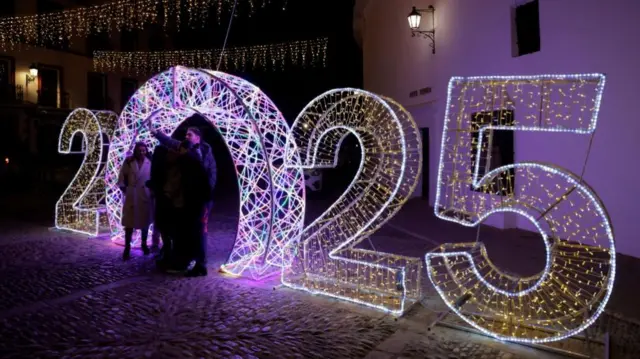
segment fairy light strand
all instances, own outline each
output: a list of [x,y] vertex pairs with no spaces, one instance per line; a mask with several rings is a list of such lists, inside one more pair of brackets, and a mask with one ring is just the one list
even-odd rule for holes
[[[215,9],[216,21],[220,23],[222,14],[229,11],[233,5],[233,0],[121,0],[102,4],[48,13],[0,18],[0,49],[11,49],[22,43],[39,45],[48,44],[62,44],[70,41],[75,37],[86,38],[93,33],[111,33],[115,30],[143,30],[147,25],[156,24],[161,20],[160,13],[164,19],[163,25],[166,29],[170,25],[169,19],[174,17],[176,28],[180,29],[182,6],[186,6],[187,22],[192,28],[206,26],[211,15],[210,8]],[[244,14],[249,17],[255,12],[257,7],[265,7],[274,0],[244,0]]]
[[[435,213],[439,218],[466,226],[476,226],[494,213],[512,212],[526,218],[533,223],[542,237],[546,251],[544,269],[536,275],[525,277],[505,272],[492,263],[483,244],[479,242],[443,244],[425,256],[428,276],[445,303],[471,326],[500,340],[530,343],[539,343],[557,341],[578,334],[592,324],[604,310],[612,291],[615,275],[615,247],[613,230],[604,206],[596,194],[579,176],[555,165],[527,162],[493,168],[482,175],[480,162],[490,165],[492,158],[489,146],[493,130],[556,132],[586,135],[595,132],[605,79],[600,73],[569,75],[508,76],[452,78],[449,85],[438,173]],[[473,296],[461,310],[455,306],[456,300],[467,293]],[[493,119],[477,124],[472,119],[477,113]],[[514,120],[507,113],[516,114]]]
[[[301,169],[284,167],[285,149],[289,127],[282,115],[270,99],[256,86],[238,77],[210,70],[200,70],[177,66],[156,75],[139,88],[126,105],[119,119],[119,126],[115,133],[109,154],[106,177],[107,187],[107,205],[111,229],[112,241],[123,243],[123,229],[120,222],[123,199],[120,191],[117,187],[117,177],[119,169],[136,141],[142,141],[152,150],[158,142],[149,132],[146,123],[169,136],[188,117],[194,114],[200,114],[209,120],[221,134],[234,161],[239,188],[240,203],[237,236],[231,254],[222,269],[230,274],[250,276],[257,279],[279,273],[291,260],[287,245],[289,239],[299,236],[302,229],[304,214],[304,176]],[[288,160],[297,163],[295,155]]]
[[301,236],[292,240],[295,256],[291,266],[282,273],[282,283],[288,287],[362,304],[395,314],[404,313],[406,300],[416,300],[420,295],[421,259],[401,256],[362,248],[358,246],[396,214],[415,189],[421,169],[421,136],[410,114],[395,102],[362,90],[348,88],[332,90],[321,95],[308,104],[293,124],[288,150],[300,157],[301,165],[289,162],[287,166],[304,169],[331,168],[337,166],[339,146],[350,133],[358,139],[361,152],[361,162],[357,173],[348,188],[336,202],[319,217],[305,228]]
[[[95,236],[99,234],[101,230],[108,227],[105,198],[106,189],[104,178],[106,163],[103,159],[109,148],[109,139],[117,122],[117,114],[109,111],[93,111],[79,107],[71,113],[64,122],[59,137],[58,152],[63,154],[84,153],[84,159],[78,171],[57,202],[55,209],[55,228]],[[78,134],[82,136],[83,150],[76,152],[72,151],[72,140]]]
[[241,71],[249,69],[260,70],[284,70],[285,66],[318,67],[326,67],[328,42],[327,37],[318,39],[297,41],[273,44],[208,50],[141,51],[135,52],[101,51],[95,51],[93,61],[94,69],[99,72],[122,72],[139,75],[143,75],[161,72],[166,69],[178,65],[195,68],[210,68],[220,61],[221,68],[227,71]]

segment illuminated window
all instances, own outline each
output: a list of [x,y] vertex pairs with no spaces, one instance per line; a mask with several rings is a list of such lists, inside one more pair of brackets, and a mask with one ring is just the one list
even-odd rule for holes
[[533,0],[515,7],[513,13],[513,21],[515,36],[515,40],[514,57],[520,56],[537,52],[541,50],[539,11],[539,0]]

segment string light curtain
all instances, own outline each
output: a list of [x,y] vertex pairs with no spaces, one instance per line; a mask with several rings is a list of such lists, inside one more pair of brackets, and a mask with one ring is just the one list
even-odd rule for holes
[[[0,18],[0,49],[4,50],[13,48],[22,43],[27,44],[60,44],[67,43],[74,37],[86,38],[93,33],[110,33],[114,30],[141,30],[147,25],[162,21],[165,28],[169,26],[169,19],[173,19],[178,30],[182,21],[187,21],[191,27],[204,26],[212,15],[217,15],[217,22],[220,22],[222,13],[229,12],[233,5],[233,0],[121,0],[99,5],[65,10],[59,12]],[[250,17],[258,7],[263,7],[276,0],[241,0],[244,6],[240,7],[240,13]],[[186,20],[181,17],[183,6],[185,8]]]
[[[283,70],[288,65],[306,67],[326,67],[328,42],[327,38],[263,45],[228,48],[223,51],[221,70],[226,71],[241,71],[249,69],[260,70]],[[168,68],[179,65],[195,68],[211,68],[218,60],[222,49],[215,49],[211,50],[184,50],[149,52],[133,52],[99,51],[94,52],[93,60],[95,71],[102,72],[123,72],[138,75],[157,73]]]

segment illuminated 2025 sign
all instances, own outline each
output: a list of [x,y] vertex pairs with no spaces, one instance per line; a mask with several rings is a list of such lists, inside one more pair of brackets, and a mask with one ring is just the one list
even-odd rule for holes
[[[535,275],[524,277],[503,271],[492,263],[483,244],[479,242],[444,244],[426,255],[428,277],[448,306],[472,326],[498,339],[523,342],[546,342],[559,340],[577,334],[593,323],[604,309],[612,290],[615,273],[615,247],[611,224],[603,205],[595,193],[582,178],[556,165],[533,162],[521,162],[501,166],[492,145],[496,131],[530,131],[588,135],[595,131],[605,77],[599,74],[559,75],[452,78],[449,85],[438,178],[435,211],[439,218],[468,226],[476,226],[492,214],[510,212],[530,221],[541,236],[546,250],[546,262],[542,271]],[[462,309],[456,308],[456,301],[465,296],[470,298]]]
[[[399,210],[414,190],[421,168],[421,142],[418,128],[406,110],[392,100],[358,89],[334,89],[314,99],[299,115],[291,130],[271,101],[256,86],[229,74],[177,67],[157,75],[140,88],[127,104],[112,142],[107,173],[107,197],[113,240],[121,240],[120,214],[122,199],[116,184],[118,170],[136,140],[155,146],[144,122],[170,135],[186,117],[198,112],[211,121],[224,138],[236,166],[241,199],[238,235],[230,259],[222,268],[231,273],[261,277],[282,270],[282,283],[290,287],[360,303],[400,315],[406,308],[406,300],[420,297],[421,259],[379,252],[365,241]],[[435,211],[439,218],[474,227],[493,213],[511,212],[530,220],[543,237],[547,255],[545,267],[538,275],[523,277],[502,271],[491,262],[481,242],[445,244],[425,255],[428,277],[446,303],[469,324],[502,340],[533,342],[555,341],[579,333],[595,321],[609,299],[615,274],[615,251],[611,226],[603,205],[582,178],[554,165],[528,162],[497,167],[492,145],[494,131],[529,131],[589,134],[594,132],[604,83],[603,75],[549,75],[537,76],[453,78],[450,82],[443,134]],[[304,212],[304,169],[336,167],[340,144],[349,133],[357,137],[362,154],[360,166],[350,186],[329,209],[302,231]],[[91,122],[83,123],[85,133],[92,134],[100,128]],[[462,297],[470,298],[462,310],[455,303]]]

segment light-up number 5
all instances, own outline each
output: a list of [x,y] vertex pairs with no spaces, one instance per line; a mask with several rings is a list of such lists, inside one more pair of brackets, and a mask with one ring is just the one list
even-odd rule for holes
[[[289,270],[283,271],[282,283],[290,287],[348,300],[396,313],[404,312],[406,298],[418,298],[421,260],[376,251],[362,246],[370,236],[398,211],[414,190],[421,168],[421,141],[418,129],[409,114],[396,103],[361,90],[351,89],[336,89],[323,94],[312,101],[302,112],[293,124],[289,141],[288,151],[298,151],[303,168],[330,168],[337,166],[339,146],[350,133],[357,137],[362,156],[359,170],[348,188],[330,208],[303,230],[300,240],[294,244],[295,257]],[[289,154],[286,158],[296,157]]]
[[[470,325],[499,339],[521,342],[551,342],[575,335],[593,323],[603,310],[611,294],[615,273],[615,249],[612,228],[604,207],[594,192],[579,177],[557,166],[531,162],[501,165],[493,144],[496,130],[558,132],[591,134],[595,129],[605,78],[598,74],[501,77],[452,78],[449,85],[438,178],[435,211],[439,218],[474,227],[494,213],[511,212],[531,221],[543,239],[546,250],[546,262],[543,270],[534,276],[522,277],[502,271],[489,260],[484,245],[480,242],[445,244],[426,255],[427,271],[430,279],[445,302]],[[455,306],[457,298],[470,295],[471,299],[460,309]]]
[[[73,179],[56,204],[55,225],[58,229],[68,230],[93,236],[97,236],[101,228],[108,229],[108,222],[105,199],[106,192],[105,181],[106,154],[108,153],[109,140],[117,123],[117,114],[109,111],[93,111],[82,108],[73,111],[66,119],[61,129],[58,146],[59,153],[85,153],[84,159],[80,168]],[[72,152],[72,140],[77,133],[82,134],[82,149],[77,152]]]

